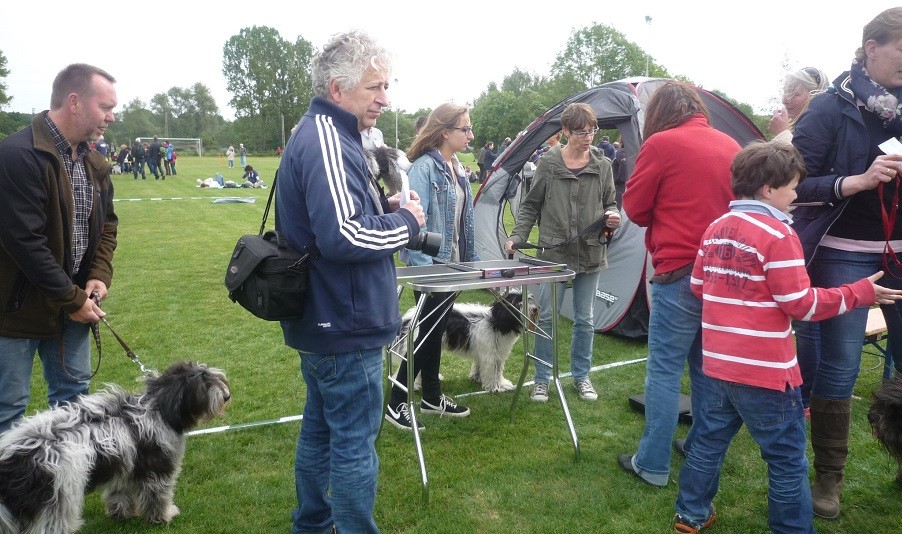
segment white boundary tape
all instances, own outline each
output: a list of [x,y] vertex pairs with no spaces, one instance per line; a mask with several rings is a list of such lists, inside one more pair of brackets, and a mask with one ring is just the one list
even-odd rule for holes
[[206,196],[204,197],[163,197],[141,198],[114,198],[114,202],[127,202],[150,201],[177,200],[211,200],[229,198],[235,198],[233,197]]
[[[302,415],[294,415],[267,420],[216,427],[191,431],[186,433],[187,436],[195,436],[209,434],[219,433],[231,430],[237,430],[255,427],[279,424],[302,420]],[[647,357],[638,359],[615,362],[591,368],[590,372],[614,368],[627,365],[630,365],[646,361]],[[488,392],[481,390],[476,392],[464,393],[456,396],[456,398],[487,394]],[[568,372],[560,375],[560,379],[572,375]],[[524,386],[532,385],[532,381],[524,383]]]

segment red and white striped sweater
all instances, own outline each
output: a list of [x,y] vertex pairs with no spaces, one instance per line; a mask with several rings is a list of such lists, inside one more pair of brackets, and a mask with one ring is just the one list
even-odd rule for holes
[[[875,304],[876,295],[872,286],[867,279],[835,288],[812,288],[804,264],[803,252],[798,237],[789,225],[757,209],[748,212],[740,205],[713,222],[705,232],[692,274],[692,289],[703,302],[702,322],[703,368],[706,375],[723,380],[782,391],[802,384],[789,320],[817,321],[833,317],[859,307]],[[753,203],[747,200],[735,202],[747,206]]]

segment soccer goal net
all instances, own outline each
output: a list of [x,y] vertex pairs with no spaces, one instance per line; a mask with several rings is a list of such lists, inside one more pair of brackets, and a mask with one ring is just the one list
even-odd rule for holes
[[[203,156],[203,150],[201,140],[200,138],[177,138],[171,137],[167,138],[158,136],[158,139],[161,144],[165,141],[171,143],[175,151],[181,155],[188,153],[199,157]],[[142,142],[146,141],[151,144],[153,137],[141,137],[139,138]]]

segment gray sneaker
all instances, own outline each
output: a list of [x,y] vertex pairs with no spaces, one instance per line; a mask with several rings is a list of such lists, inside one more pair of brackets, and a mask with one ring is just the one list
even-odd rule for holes
[[535,402],[547,402],[549,398],[548,389],[549,384],[546,382],[536,382],[533,391],[531,392],[530,399]]
[[578,392],[581,399],[589,401],[595,401],[598,397],[596,392],[590,380],[588,378],[574,382],[574,385]]

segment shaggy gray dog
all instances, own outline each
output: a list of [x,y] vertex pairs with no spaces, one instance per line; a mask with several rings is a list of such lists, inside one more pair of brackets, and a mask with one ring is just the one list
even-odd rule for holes
[[102,488],[107,514],[120,521],[138,516],[150,523],[167,523],[180,512],[173,502],[174,486],[180,471],[186,444],[185,432],[202,422],[222,414],[231,396],[227,380],[223,371],[192,362],[179,362],[160,374],[148,377],[146,391],[138,394],[128,393],[114,386],[24,419],[0,437],[0,533],[74,533],[82,526],[82,511],[85,493]]
[[407,158],[403,151],[387,146],[376,147],[365,151],[366,161],[368,167],[373,176],[377,179],[382,181],[386,188],[388,197],[402,190],[402,173],[404,173],[410,168],[411,164]]
[[868,420],[875,436],[888,452],[897,462],[899,466],[896,478],[898,482],[902,483],[902,375],[897,371],[894,377],[884,382],[881,388],[874,393],[874,398],[868,412]]

